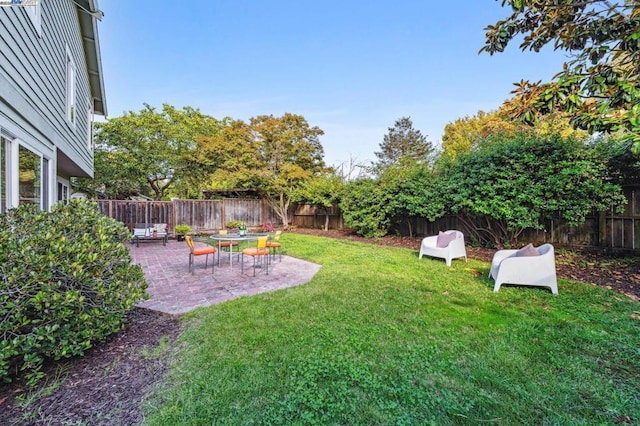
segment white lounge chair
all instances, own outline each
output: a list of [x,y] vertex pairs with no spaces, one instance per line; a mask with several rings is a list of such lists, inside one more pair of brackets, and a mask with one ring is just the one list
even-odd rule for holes
[[549,287],[554,295],[558,295],[557,278],[556,274],[554,248],[551,244],[544,244],[536,249],[540,255],[536,256],[528,256],[516,257],[514,256],[518,250],[501,250],[495,253],[493,258],[489,276],[495,280],[494,292],[498,292],[502,284],[513,284],[531,286],[538,286]]
[[421,245],[419,255],[420,260],[425,255],[427,256],[445,259],[447,266],[451,266],[452,259],[464,257],[467,262],[467,256],[465,247],[464,236],[462,232],[455,230],[448,230],[443,233],[444,234],[450,235],[455,232],[455,238],[444,247],[439,247],[438,240],[438,236],[430,236],[423,239]]

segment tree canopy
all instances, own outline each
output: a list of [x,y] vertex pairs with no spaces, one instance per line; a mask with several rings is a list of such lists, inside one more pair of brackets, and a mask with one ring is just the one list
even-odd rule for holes
[[378,160],[375,166],[379,174],[392,165],[411,163],[420,164],[425,164],[429,162],[434,151],[434,147],[420,131],[413,128],[413,123],[409,117],[403,117],[395,121],[394,127],[388,128],[389,132],[384,136],[383,141],[380,145],[381,151],[374,152]]
[[612,2],[605,0],[572,0],[556,1],[524,0],[502,0],[502,6],[508,5],[513,12],[508,18],[486,28],[486,43],[479,51],[492,54],[503,51],[511,41],[522,36],[521,49],[539,52],[545,45],[553,45],[554,49],[568,52],[572,56],[551,82],[543,83],[523,80],[516,84],[515,100],[506,104],[512,116],[533,124],[542,115],[556,111],[563,111],[570,114],[574,126],[593,132],[621,132],[626,141],[633,143],[636,150],[640,148],[640,3],[636,0],[625,0],[621,2]]
[[82,180],[81,185],[95,191],[105,192],[110,198],[122,198],[132,195],[148,195],[157,200],[162,199],[167,191],[178,181],[189,178],[196,170],[192,167],[197,147],[196,138],[205,135],[215,135],[220,129],[220,122],[212,117],[202,114],[199,110],[186,106],[180,110],[165,103],[160,112],[146,103],[143,109],[137,113],[130,111],[120,117],[113,118],[103,123],[96,123],[95,177],[92,181]]
[[583,139],[587,136],[587,132],[574,129],[571,125],[566,113],[552,113],[541,117],[533,128],[510,117],[507,108],[503,107],[496,111],[490,112],[479,111],[475,116],[459,118],[445,126],[442,142],[443,149],[442,156],[444,160],[451,160],[462,154],[477,148],[485,141],[489,139],[495,140],[499,135],[506,138],[515,136],[517,133],[528,132],[536,136],[545,137],[552,135],[558,135],[564,138],[571,137]]
[[310,126],[303,116],[286,113],[281,117],[275,117],[271,115],[263,115],[251,118],[250,125],[257,148],[258,157],[262,165],[263,180],[261,189],[267,200],[282,220],[285,227],[289,225],[288,211],[292,197],[300,183],[326,170],[323,157],[324,151],[318,137],[325,133],[316,126]]

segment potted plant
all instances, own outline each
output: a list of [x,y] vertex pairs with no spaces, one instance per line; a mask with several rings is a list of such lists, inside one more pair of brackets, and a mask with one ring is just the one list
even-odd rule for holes
[[243,226],[244,226],[244,222],[240,221],[228,221],[226,224],[226,228],[231,232],[239,232],[240,227]]
[[185,235],[189,233],[191,229],[189,225],[183,224],[180,224],[176,225],[175,230],[177,241],[184,241],[185,237]]

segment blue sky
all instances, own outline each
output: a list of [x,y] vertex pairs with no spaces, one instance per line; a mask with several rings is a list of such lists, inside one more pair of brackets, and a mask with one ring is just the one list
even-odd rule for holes
[[522,80],[548,80],[561,69],[565,57],[550,50],[539,53],[521,52],[515,44],[504,53],[492,56],[478,53],[484,42],[484,27],[508,16],[509,9],[500,7],[500,0],[460,0],[455,2],[428,0],[365,1],[259,0],[161,2],[146,0],[102,0],[99,4],[105,15],[98,25],[109,117],[117,117],[128,111],[140,111],[145,103],[160,108],[164,102],[179,108],[189,105],[217,118],[229,117],[246,120],[261,114],[283,115],[286,111],[304,116],[310,125],[319,127],[326,133],[321,138],[327,164],[336,165],[353,159],[362,162],[373,161],[385,134],[398,118],[410,116],[414,124],[434,145],[439,146],[445,125],[461,117],[497,109],[513,88],[513,83]]

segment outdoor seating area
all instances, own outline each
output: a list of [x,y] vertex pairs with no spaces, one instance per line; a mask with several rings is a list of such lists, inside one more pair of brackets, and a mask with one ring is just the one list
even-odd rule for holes
[[[205,262],[197,262],[191,269],[187,262],[191,252],[187,243],[169,239],[165,245],[155,244],[128,245],[134,263],[142,266],[149,286],[147,290],[151,298],[138,304],[138,306],[174,315],[181,315],[196,308],[220,303],[240,297],[253,295],[308,283],[320,269],[320,265],[283,255],[281,261],[269,268],[269,275],[260,273],[253,277],[252,272],[242,273],[240,268],[231,266],[223,256],[220,265],[216,264],[215,273],[205,267]],[[205,245],[196,242],[198,248]],[[218,263],[216,258],[213,262]]]
[[[544,244],[536,249],[531,243],[518,250],[513,249],[499,250],[493,256],[489,277],[495,279],[494,292],[498,292],[502,284],[514,284],[519,285],[549,287],[554,295],[558,295],[554,248],[552,244]],[[426,237],[422,240],[419,255],[419,259],[425,256],[445,259],[446,265],[450,267],[453,259],[464,257],[467,262],[467,258],[463,233],[456,230],[449,230],[444,232],[440,231],[438,235]]]
[[166,246],[168,239],[168,225],[165,223],[148,224],[144,223],[136,223],[134,227],[131,242],[137,246],[139,246],[140,241],[161,241]]

